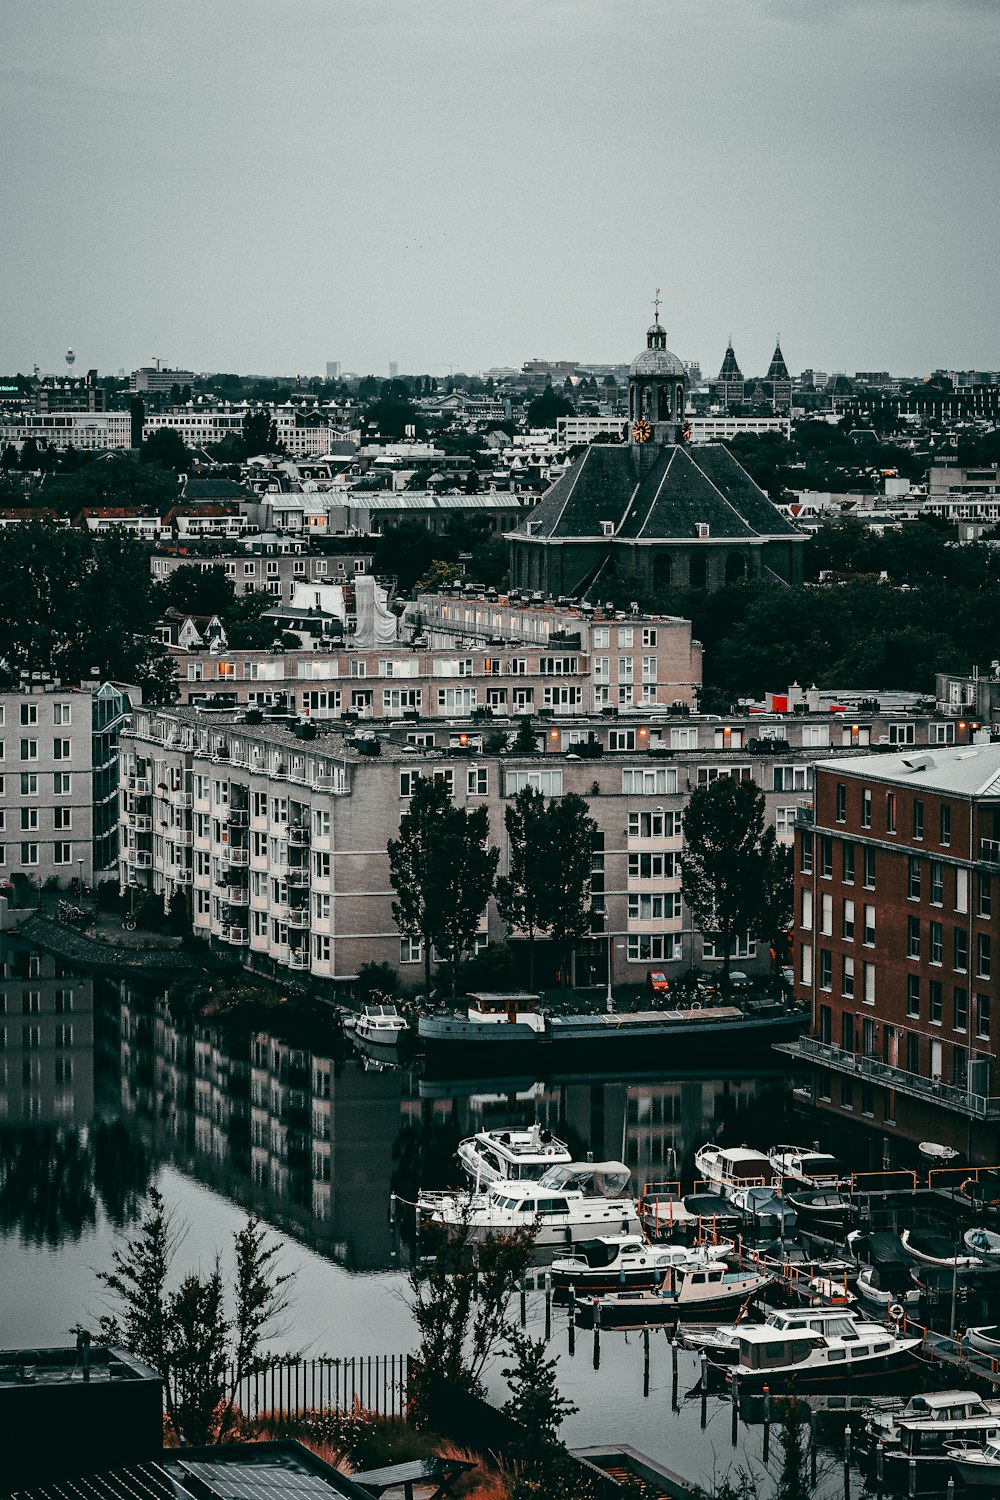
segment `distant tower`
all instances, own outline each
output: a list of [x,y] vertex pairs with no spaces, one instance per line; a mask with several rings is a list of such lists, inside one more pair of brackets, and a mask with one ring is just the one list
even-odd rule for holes
[[725,408],[743,405],[745,392],[745,382],[734,352],[731,335],[716,384],[718,402]]
[[780,334],[777,339],[774,353],[765,380],[765,389],[768,393],[775,411],[787,411],[791,408],[792,381],[780,347]]
[[666,332],[659,320],[659,288],[654,303],[654,322],[647,330],[647,347],[636,356],[629,368],[629,416],[631,437],[633,445],[642,445],[652,440],[657,445],[671,445],[678,442],[684,419],[686,373],[682,361],[666,346]]
[[65,360],[67,367],[67,374],[71,376],[76,357],[74,350],[71,347],[67,349],[65,356]]
[[399,371],[398,363],[394,361],[390,361],[388,366],[389,370],[389,379],[396,379],[398,376],[398,369]]

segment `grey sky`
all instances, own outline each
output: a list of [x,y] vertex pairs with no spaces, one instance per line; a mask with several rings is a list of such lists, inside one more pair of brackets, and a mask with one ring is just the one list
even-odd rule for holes
[[78,368],[126,369],[155,355],[195,369],[321,373],[328,358],[359,371],[477,369],[532,357],[628,360],[641,342],[655,287],[661,286],[670,347],[715,373],[731,330],[744,372],[762,372],[779,329],[790,368],[926,370],[933,365],[1000,365],[995,269],[1000,230],[998,91],[1000,8],[993,0],[363,0],[0,0],[0,287],[0,371],[60,368],[67,343],[78,351]]

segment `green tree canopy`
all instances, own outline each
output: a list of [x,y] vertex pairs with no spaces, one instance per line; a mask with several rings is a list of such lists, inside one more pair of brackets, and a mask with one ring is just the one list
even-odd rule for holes
[[205,568],[195,564],[184,564],[171,572],[161,585],[163,608],[172,607],[186,614],[199,615],[217,615],[224,620],[233,609],[236,599],[235,586],[220,564]]
[[152,432],[143,444],[141,452],[141,462],[148,464],[154,464],[164,469],[176,471],[187,471],[191,467],[193,455],[184,443],[180,434],[174,427],[162,427]]
[[589,815],[586,802],[574,793],[548,802],[539,791],[525,786],[504,811],[510,861],[507,873],[497,880],[496,900],[501,917],[509,926],[523,930],[528,938],[529,986],[534,986],[534,944],[537,933],[547,935],[564,948],[588,930],[591,873],[597,825]]
[[685,848],[682,870],[682,894],[694,918],[704,933],[716,935],[723,951],[723,977],[728,980],[733,945],[740,934],[757,931],[763,921],[776,837],[773,827],[765,825],[764,796],[752,781],[722,775],[706,786],[697,787],[692,793],[683,817]]

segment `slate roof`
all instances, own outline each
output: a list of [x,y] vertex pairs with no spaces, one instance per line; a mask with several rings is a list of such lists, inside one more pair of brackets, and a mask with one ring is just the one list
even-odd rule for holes
[[648,471],[640,477],[633,446],[594,444],[587,448],[570,470],[559,478],[545,494],[527,522],[518,527],[515,536],[563,539],[602,537],[604,522],[613,521],[617,538],[651,540],[695,540],[698,522],[710,525],[710,540],[800,535],[723,445],[663,446]]
[[186,481],[181,495],[185,501],[198,503],[224,500],[252,500],[256,497],[245,486],[226,478],[198,479],[189,477]]
[[780,342],[777,342],[766,377],[767,381],[788,381],[790,377],[780,346]]
[[731,340],[727,347],[722,365],[718,377],[719,381],[741,381],[743,376],[736,358]]

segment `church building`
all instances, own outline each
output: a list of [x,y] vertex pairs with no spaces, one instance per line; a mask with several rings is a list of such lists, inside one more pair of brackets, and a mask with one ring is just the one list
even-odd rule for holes
[[723,444],[690,445],[685,420],[685,368],[678,357],[668,349],[658,310],[643,349],[632,362],[629,375],[629,438],[625,444],[592,444],[544,495],[534,512],[510,534],[510,586],[559,595],[600,597],[601,581],[616,572],[636,570],[652,587],[717,588],[751,579],[793,584],[803,581],[805,536],[786,519]]

